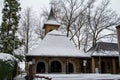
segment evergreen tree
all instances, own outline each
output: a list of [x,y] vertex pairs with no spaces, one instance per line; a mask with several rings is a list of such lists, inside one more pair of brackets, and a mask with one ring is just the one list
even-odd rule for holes
[[17,36],[16,37],[16,32],[18,28],[18,25],[20,17],[19,11],[21,10],[20,6],[20,2],[19,4],[18,0],[4,0],[4,6],[2,12],[3,14],[2,19],[2,23],[0,29],[0,52],[8,53],[13,54],[14,49],[17,49],[21,43]]

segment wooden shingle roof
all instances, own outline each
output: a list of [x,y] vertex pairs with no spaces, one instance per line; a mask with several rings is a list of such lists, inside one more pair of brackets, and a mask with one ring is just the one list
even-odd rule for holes
[[116,43],[100,42],[98,42],[95,46],[89,49],[88,52],[89,54],[90,52],[91,56],[118,56],[119,55],[118,44]]
[[101,50],[110,51],[118,51],[118,44],[116,43],[112,43],[102,42],[98,42],[96,46],[95,47],[97,51]]

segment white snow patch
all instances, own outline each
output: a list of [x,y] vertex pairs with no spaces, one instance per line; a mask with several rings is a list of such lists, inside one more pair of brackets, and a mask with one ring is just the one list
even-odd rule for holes
[[46,24],[57,25],[61,25],[55,20],[48,20],[48,21],[43,24]]
[[47,34],[51,35],[62,36],[66,36],[66,34],[63,34],[63,32],[55,30],[52,31]]
[[[35,74],[39,76],[44,76],[50,78],[52,78],[52,80],[102,80],[100,79],[109,80],[116,80],[120,79],[120,75],[118,74],[119,75],[112,74],[114,75],[110,74]],[[36,80],[42,80],[39,78],[35,78],[37,79],[33,79]],[[44,80],[46,79],[41,79]]]
[[[36,76],[45,77],[51,78],[53,80],[119,80],[120,79],[120,75],[118,74],[93,74],[95,73],[91,74],[92,73],[88,74],[90,73],[86,74],[88,73],[82,74],[83,73],[79,74],[36,74]],[[24,73],[19,75],[14,79],[17,80],[25,80],[25,78],[26,74]],[[32,80],[45,80],[47,79],[41,78],[35,78]]]
[[102,51],[96,52],[98,51],[90,52],[92,51],[89,52],[87,53],[92,55],[90,56],[108,56],[106,57],[111,56],[118,57],[119,56],[119,52],[117,51]]
[[23,73],[19,75],[14,78],[14,80],[25,80],[25,76],[28,74],[25,73]]
[[25,62],[19,62],[18,65],[19,66],[21,71],[25,71]]
[[11,61],[16,60],[17,60],[15,57],[9,54],[5,53],[0,53],[0,59],[4,61],[11,60]]

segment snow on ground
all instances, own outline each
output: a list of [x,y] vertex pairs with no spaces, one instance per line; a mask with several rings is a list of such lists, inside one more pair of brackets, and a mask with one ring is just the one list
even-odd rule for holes
[[[120,80],[120,74],[35,74],[39,76],[44,76],[50,78],[52,79],[50,80]],[[48,80],[46,79],[36,78],[33,80]],[[16,80],[25,80],[23,79],[19,76],[19,77],[16,78]],[[26,77],[24,76],[20,75],[23,77]]]
[[19,62],[18,65],[21,71],[25,71],[25,62],[23,61],[24,62]]
[[46,76],[50,78],[52,78],[52,80],[96,80],[100,79],[111,80],[112,79],[113,80],[120,79],[120,75],[104,74],[38,74],[36,75],[42,76]]
[[19,75],[14,78],[14,80],[25,80],[26,73],[23,73]]

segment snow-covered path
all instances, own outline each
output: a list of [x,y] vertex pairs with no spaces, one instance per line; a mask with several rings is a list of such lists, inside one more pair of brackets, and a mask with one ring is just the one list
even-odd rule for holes
[[[35,74],[39,76],[44,76],[50,78],[52,79],[50,80],[120,80],[120,74]],[[20,77],[18,77],[14,80],[26,80],[24,79],[19,76]],[[33,80],[48,80],[46,79],[36,78]]]
[[[51,78],[53,79],[51,80],[102,80],[100,79],[105,80],[120,80],[120,74],[114,75],[116,74],[36,74],[40,76],[45,76]],[[37,80],[37,79],[36,78],[36,80]]]

